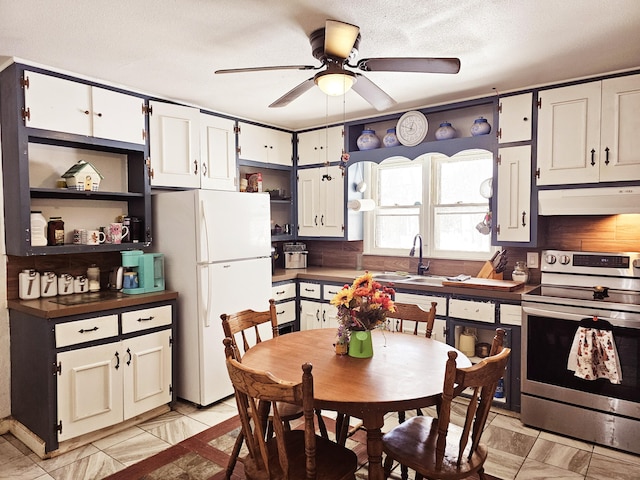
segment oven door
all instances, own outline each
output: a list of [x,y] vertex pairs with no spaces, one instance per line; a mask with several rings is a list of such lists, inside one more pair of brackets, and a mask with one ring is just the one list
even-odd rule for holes
[[[579,307],[546,304],[531,302],[523,302],[522,349],[522,394],[586,408],[611,414],[640,419],[640,350],[640,322],[630,317],[638,314],[597,310]],[[613,324],[612,333],[616,346],[621,368],[622,380],[621,384],[613,384],[607,379],[586,380],[575,376],[573,371],[567,369],[567,363],[575,334],[581,320],[595,315]]]

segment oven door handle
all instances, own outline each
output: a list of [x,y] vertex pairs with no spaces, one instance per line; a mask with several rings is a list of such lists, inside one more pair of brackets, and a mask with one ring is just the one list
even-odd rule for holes
[[[567,312],[561,312],[523,305],[522,310],[525,313],[531,316],[535,316],[551,318],[574,321],[578,323],[585,318],[585,313],[575,314]],[[600,316],[598,318],[609,322],[614,327],[620,327],[636,329],[640,329],[640,324],[637,323],[639,322]]]

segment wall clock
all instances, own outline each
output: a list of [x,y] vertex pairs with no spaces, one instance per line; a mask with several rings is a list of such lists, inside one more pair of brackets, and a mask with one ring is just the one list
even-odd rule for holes
[[396,128],[396,136],[401,143],[406,146],[415,146],[422,142],[426,136],[428,129],[428,122],[426,117],[420,111],[409,111],[402,115],[398,121]]

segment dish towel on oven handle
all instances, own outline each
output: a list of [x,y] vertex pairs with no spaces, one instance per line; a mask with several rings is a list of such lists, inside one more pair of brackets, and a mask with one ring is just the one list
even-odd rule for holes
[[620,384],[622,380],[622,374],[619,360],[613,336],[611,331],[585,327],[581,326],[577,329],[568,358],[567,369],[575,372],[575,376],[588,380],[594,380],[598,378],[607,378],[612,384]]

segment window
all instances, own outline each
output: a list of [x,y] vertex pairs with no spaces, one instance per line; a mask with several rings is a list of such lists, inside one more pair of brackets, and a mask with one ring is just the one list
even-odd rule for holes
[[415,234],[422,233],[424,255],[436,258],[448,258],[485,259],[492,250],[490,235],[482,235],[475,226],[483,221],[489,210],[488,200],[480,195],[480,184],[486,179],[492,177],[493,162],[491,153],[483,150],[474,150],[460,153],[450,158],[440,154],[427,154],[412,160],[401,157],[390,158],[377,165],[369,163],[370,171],[371,196],[376,202],[377,208],[366,217],[365,253],[385,255],[409,255]]

